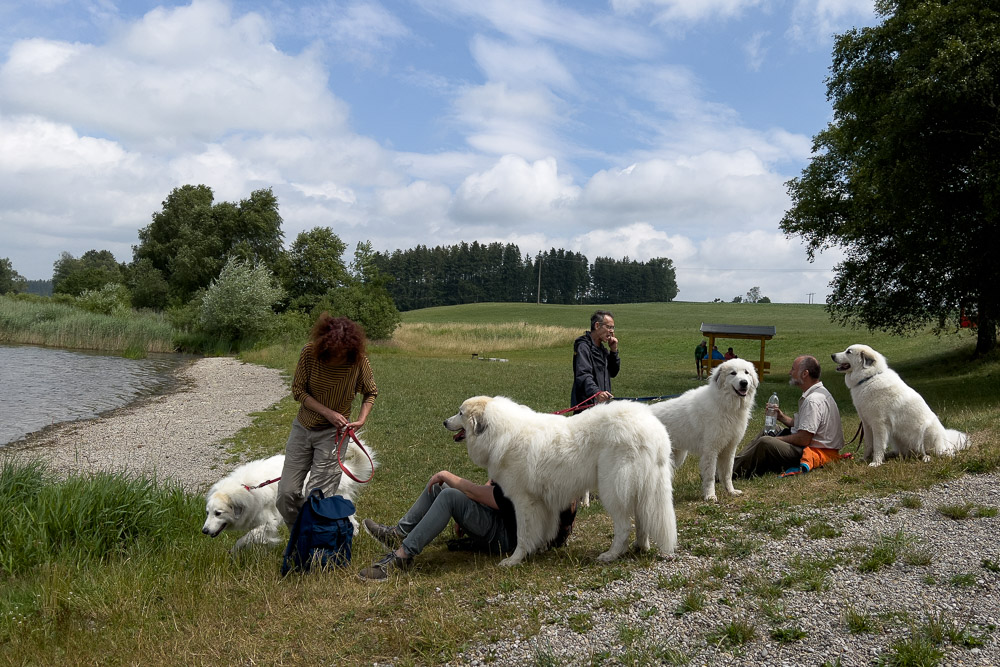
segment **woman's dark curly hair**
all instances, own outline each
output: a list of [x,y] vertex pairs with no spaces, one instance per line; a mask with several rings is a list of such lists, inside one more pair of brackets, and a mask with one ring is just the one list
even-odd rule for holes
[[347,317],[333,317],[323,311],[311,331],[310,338],[316,358],[323,363],[343,358],[348,364],[354,364],[366,352],[366,336],[362,327]]

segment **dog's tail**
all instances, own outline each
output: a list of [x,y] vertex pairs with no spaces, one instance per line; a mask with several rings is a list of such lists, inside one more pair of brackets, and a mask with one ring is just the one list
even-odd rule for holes
[[665,555],[671,554],[675,551],[677,540],[677,530],[672,495],[672,466],[669,456],[647,479],[647,488],[637,507],[637,518],[645,527],[649,537],[658,546],[661,553]]

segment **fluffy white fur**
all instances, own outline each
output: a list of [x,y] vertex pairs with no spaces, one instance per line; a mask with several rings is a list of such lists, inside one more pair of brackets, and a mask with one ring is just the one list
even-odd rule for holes
[[743,493],[733,487],[732,474],[735,454],[746,430],[759,382],[754,365],[744,359],[731,359],[714,368],[707,384],[689,390],[679,397],[654,404],[650,409],[665,425],[670,437],[674,470],[681,466],[689,452],[698,455],[703,497],[705,501],[717,501],[715,486],[716,472],[728,494],[737,495]]
[[[282,519],[276,507],[277,482],[248,491],[243,485],[252,487],[281,476],[285,455],[276,455],[268,458],[252,461],[238,467],[211,487],[207,494],[206,505],[206,519],[201,532],[214,538],[225,530],[246,531],[231,548],[234,552],[252,544],[272,544],[280,542],[278,531]],[[343,463],[358,479],[366,479],[370,471],[368,459],[355,443],[351,440]],[[356,482],[343,473],[337,493],[353,502],[364,485]],[[376,465],[375,453],[366,444],[366,448]],[[357,531],[356,517],[350,516],[351,521]],[[302,492],[308,492],[308,475]]]
[[574,417],[538,413],[507,398],[479,396],[466,400],[457,414],[444,421],[445,427],[456,432],[455,441],[466,440],[470,460],[487,470],[490,478],[498,483],[515,506],[517,522],[517,548],[501,565],[517,565],[527,556],[545,547],[557,533],[559,513],[590,488],[597,488],[605,508],[615,524],[612,547],[597,558],[604,562],[614,560],[626,550],[633,518],[636,525],[635,547],[648,550],[651,539],[665,555],[673,552],[676,545],[676,524],[673,506],[669,435],[647,406],[630,402],[615,402],[598,405]]
[[930,460],[930,454],[952,456],[969,445],[969,438],[965,433],[945,428],[923,398],[888,367],[885,357],[867,345],[854,344],[842,352],[831,354],[832,359],[838,364],[837,371],[845,374],[845,383],[850,390],[852,401],[862,422],[865,442],[865,458],[870,460],[870,466],[880,466],[888,453],[896,453],[901,456],[919,456],[925,462]]

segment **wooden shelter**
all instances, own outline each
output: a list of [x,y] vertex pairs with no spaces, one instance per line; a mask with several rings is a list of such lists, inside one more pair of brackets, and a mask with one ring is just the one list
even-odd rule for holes
[[748,357],[743,357],[754,363],[759,377],[770,372],[770,362],[765,360],[765,341],[774,337],[776,330],[774,326],[731,325],[725,324],[709,324],[702,322],[700,329],[702,335],[708,339],[708,357],[705,361],[705,366],[709,373],[713,367],[723,363],[722,359],[712,359],[711,355],[716,339],[727,339],[760,340],[760,353],[759,360],[754,360]]

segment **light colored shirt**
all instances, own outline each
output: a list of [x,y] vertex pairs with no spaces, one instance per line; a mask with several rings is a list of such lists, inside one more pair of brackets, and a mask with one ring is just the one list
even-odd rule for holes
[[812,433],[813,437],[810,446],[823,448],[840,449],[845,445],[842,429],[840,413],[834,398],[820,381],[803,393],[798,402],[799,411],[794,416],[793,433],[802,430]]

